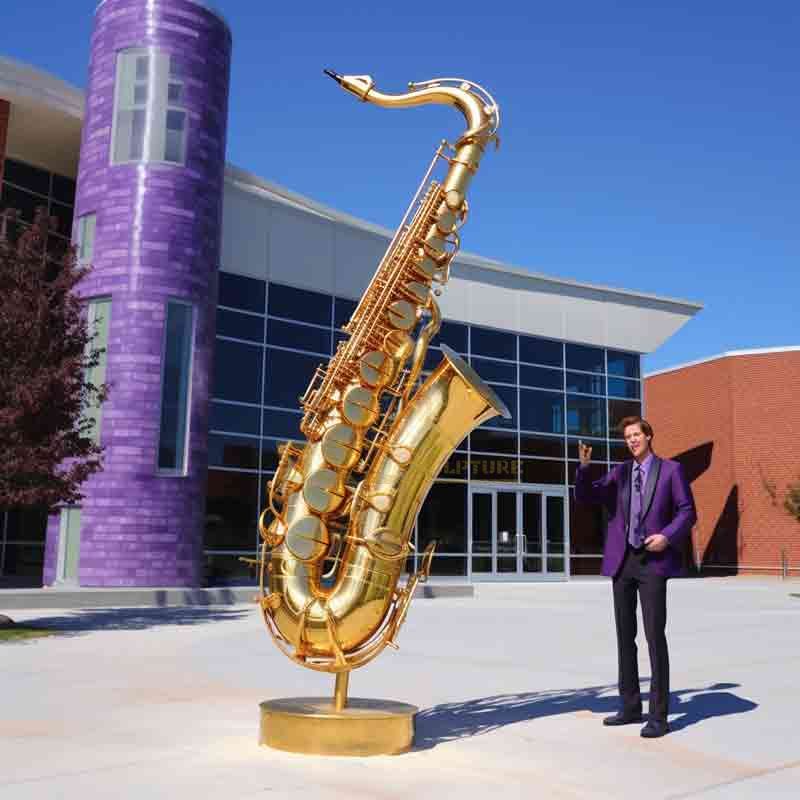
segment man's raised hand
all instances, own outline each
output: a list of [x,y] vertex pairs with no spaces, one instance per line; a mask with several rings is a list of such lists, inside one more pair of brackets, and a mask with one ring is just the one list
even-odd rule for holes
[[583,442],[579,440],[578,445],[578,453],[581,466],[586,466],[590,463],[592,450],[592,447],[583,443]]

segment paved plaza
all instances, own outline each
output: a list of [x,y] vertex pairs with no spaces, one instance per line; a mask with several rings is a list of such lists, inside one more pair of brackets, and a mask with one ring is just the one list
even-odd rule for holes
[[[12,611],[14,620],[58,628],[62,635],[0,646],[0,796],[5,800],[49,797],[112,800],[167,798],[359,798],[547,798],[795,798],[800,796],[800,601],[800,582],[718,578],[670,582],[668,635],[672,654],[673,733],[661,740],[641,740],[638,726],[606,729],[600,719],[616,709],[616,660],[609,586],[604,580],[479,587],[475,598],[421,599],[413,605],[397,652],[389,651],[351,677],[351,695],[394,699],[418,705],[416,748],[405,755],[362,759],[300,756],[258,747],[258,704],[262,699],[332,692],[333,678],[295,667],[273,646],[253,605],[203,607]],[[650,675],[645,646],[639,648],[641,675]]]

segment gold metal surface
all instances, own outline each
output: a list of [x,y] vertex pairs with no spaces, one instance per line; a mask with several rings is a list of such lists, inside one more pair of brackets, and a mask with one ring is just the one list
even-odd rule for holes
[[343,710],[337,710],[333,699],[307,698],[293,698],[261,702],[260,707],[260,744],[291,752],[322,755],[363,756],[399,754],[411,748],[414,734],[413,719],[418,710],[415,706],[398,702],[352,698]]
[[[442,324],[436,298],[450,277],[450,265],[460,245],[460,231],[468,216],[466,194],[488,142],[495,141],[500,112],[491,96],[473,82],[447,78],[411,85],[408,92],[392,95],[377,91],[370,76],[342,76],[328,72],[342,87],[364,101],[391,108],[436,104],[451,105],[463,114],[467,128],[453,144],[440,144],[411,204],[344,332],[344,337],[328,364],[317,369],[301,401],[304,413],[300,427],[307,442],[287,444],[268,490],[268,507],[258,523],[264,544],[260,560],[261,608],[268,629],[283,652],[299,665],[338,675],[334,700],[275,701],[262,705],[262,740],[274,747],[328,753],[338,736],[352,755],[366,720],[386,719],[386,738],[379,752],[396,752],[408,746],[412,710],[389,715],[378,701],[353,701],[345,706],[349,671],[369,662],[396,640],[417,585],[427,580],[435,545],[428,545],[417,572],[399,586],[417,514],[435,478],[457,445],[479,424],[497,415],[509,416],[504,404],[457,355],[443,346],[445,357],[421,386],[419,382],[429,344]],[[311,720],[324,720],[329,742],[301,746]],[[370,726],[367,740],[384,736]],[[432,178],[437,167],[444,168],[441,180]]]

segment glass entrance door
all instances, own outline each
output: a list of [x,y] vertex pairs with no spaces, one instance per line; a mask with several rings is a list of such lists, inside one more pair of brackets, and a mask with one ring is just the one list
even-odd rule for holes
[[563,492],[552,487],[516,489],[506,487],[471,488],[471,575],[478,580],[509,579],[519,580],[545,576],[564,576],[566,572],[565,498]]

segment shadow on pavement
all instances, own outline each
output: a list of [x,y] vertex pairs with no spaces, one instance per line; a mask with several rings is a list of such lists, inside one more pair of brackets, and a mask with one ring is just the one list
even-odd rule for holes
[[[586,711],[598,714],[613,714],[620,708],[615,685],[588,687],[583,689],[499,695],[462,702],[443,704],[424,710],[416,715],[414,750],[430,749],[442,743],[489,733],[507,725],[548,716]],[[740,685],[731,683],[717,683],[706,688],[681,690],[671,693],[670,726],[674,732],[709,718],[742,713],[755,709],[759,704],[733,694],[730,690]]]
[[27,628],[40,628],[65,634],[75,635],[97,631],[118,630],[142,630],[162,626],[176,626],[197,625],[238,620],[249,614],[249,609],[228,609],[201,607],[176,607],[171,608],[117,608],[80,610],[60,616],[45,616],[28,619],[18,624]]

